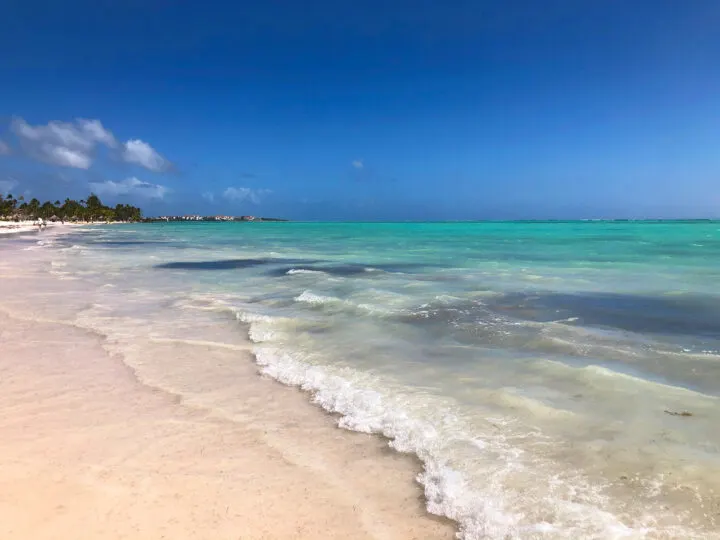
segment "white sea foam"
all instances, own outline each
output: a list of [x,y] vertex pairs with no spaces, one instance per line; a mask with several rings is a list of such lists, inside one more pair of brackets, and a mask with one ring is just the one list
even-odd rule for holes
[[309,275],[316,274],[326,274],[328,273],[318,270],[305,269],[299,268],[301,269],[294,269],[294,268],[289,270],[285,273],[288,275],[294,275],[305,274]]
[[[553,482],[552,478],[543,477],[543,464],[534,463],[528,468],[522,451],[507,442],[504,436],[479,438],[466,432],[467,428],[446,404],[433,403],[434,398],[424,395],[419,403],[413,396],[395,388],[384,392],[382,384],[367,374],[350,369],[314,365],[267,344],[268,339],[261,339],[264,344],[255,348],[255,355],[262,372],[285,384],[299,387],[312,394],[312,401],[326,410],[340,415],[338,427],[360,432],[381,434],[390,439],[390,446],[399,451],[417,455],[423,461],[424,469],[417,479],[423,485],[428,512],[455,520],[459,525],[459,537],[467,540],[521,538],[643,538],[651,529],[625,525],[618,517],[602,509],[606,501],[601,488],[590,486],[579,476],[557,477],[554,481],[563,488],[547,489],[543,482]],[[468,445],[481,452],[481,462],[487,461],[487,484],[482,488],[471,486],[463,473],[452,465],[452,448]],[[511,493],[503,479],[513,474],[537,476],[538,482],[523,492]],[[534,521],[526,516],[522,508],[536,505],[541,509],[533,511],[538,515],[546,514],[554,523],[538,518]],[[434,411],[432,420],[414,411]]]
[[34,246],[29,246],[22,249],[25,251],[31,251],[39,249],[50,248],[55,245],[55,241],[51,239],[40,240],[36,241]]
[[339,303],[343,301],[335,297],[327,296],[316,294],[308,290],[304,290],[299,296],[295,297],[295,301],[315,305],[324,305],[328,304]]
[[248,335],[251,340],[256,343],[268,342],[279,338],[283,333],[279,327],[281,319],[243,311],[236,311],[236,316],[239,321],[249,324]]
[[293,299],[298,302],[315,306],[331,305],[341,307],[347,310],[353,310],[363,314],[369,314],[381,316],[391,315],[397,313],[395,309],[388,307],[387,302],[383,303],[369,303],[367,302],[355,303],[355,300],[347,299],[341,299],[336,297],[318,294],[305,290],[298,296]]
[[234,310],[236,315],[236,318],[240,321],[248,324],[260,322],[263,323],[273,323],[280,319],[266,315],[243,311]]
[[360,310],[373,314],[380,315],[391,315],[396,313],[396,311],[385,306],[365,303],[362,303],[355,306]]
[[193,295],[188,299],[177,301],[175,306],[185,309],[193,309],[201,311],[211,311],[226,312],[231,314],[239,321],[249,326],[248,334],[251,339],[257,343],[276,339],[281,333],[278,325],[289,321],[280,317],[272,316],[250,311],[233,305],[232,301],[227,301],[216,296],[208,295]]

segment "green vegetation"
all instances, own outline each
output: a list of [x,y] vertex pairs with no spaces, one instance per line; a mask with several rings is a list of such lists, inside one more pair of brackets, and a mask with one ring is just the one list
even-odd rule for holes
[[142,219],[141,209],[131,205],[119,204],[114,207],[104,206],[98,196],[94,194],[90,194],[87,199],[79,201],[68,199],[61,203],[57,199],[54,203],[49,201],[42,203],[36,198],[26,201],[22,195],[16,199],[12,194],[0,195],[0,219],[29,220],[40,218],[48,220],[79,221],[138,221]]

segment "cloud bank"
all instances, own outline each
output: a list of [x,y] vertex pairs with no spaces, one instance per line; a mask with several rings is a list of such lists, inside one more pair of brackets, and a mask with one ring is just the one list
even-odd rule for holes
[[103,127],[99,121],[79,119],[72,123],[52,121],[46,125],[32,126],[21,118],[15,118],[11,125],[11,129],[18,138],[23,149],[29,157],[54,165],[84,169],[88,169],[91,165],[95,149],[98,144],[102,144],[112,148],[117,144],[113,135]]
[[249,201],[254,204],[260,204],[262,198],[271,193],[271,190],[265,189],[255,189],[244,187],[227,187],[222,196],[227,200],[237,202]]
[[137,164],[153,172],[160,172],[168,169],[170,164],[167,160],[163,157],[148,144],[140,139],[132,139],[124,143],[123,159],[127,162]]
[[109,180],[102,182],[93,182],[89,183],[90,187],[96,194],[101,195],[119,196],[122,195],[132,195],[143,198],[152,199],[163,199],[170,189],[165,186],[150,183],[142,181],[135,177],[131,177],[121,181],[115,181]]
[[[92,166],[98,148],[102,147],[117,152],[120,159],[128,163],[137,165],[154,172],[161,172],[169,169],[171,163],[147,143],[139,139],[132,139],[120,144],[112,133],[104,127],[100,121],[95,119],[77,119],[73,122],[52,121],[45,125],[32,126],[21,118],[15,118],[11,124],[11,131],[16,135],[25,154],[30,158],[53,165],[87,170]],[[0,144],[0,154],[4,152]]]
[[11,151],[11,150],[8,144],[0,139],[0,156],[3,155],[10,155]]

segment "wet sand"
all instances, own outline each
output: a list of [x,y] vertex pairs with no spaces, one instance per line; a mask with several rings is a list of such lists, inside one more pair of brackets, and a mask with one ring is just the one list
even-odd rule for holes
[[[104,336],[73,325],[72,321],[47,316],[49,304],[58,300],[56,285],[28,266],[24,272],[10,272],[7,258],[0,270],[0,538],[65,539],[270,539],[274,538],[415,539],[454,538],[454,525],[426,514],[421,489],[414,480],[421,467],[415,459],[392,452],[381,438],[337,430],[334,419],[312,406],[301,392],[259,377],[249,352],[216,344],[163,341],[145,344],[161,384],[153,384],[153,373],[141,377],[108,347]],[[185,366],[188,359],[207,369],[173,370],[173,366]],[[27,266],[32,258],[18,255]]]

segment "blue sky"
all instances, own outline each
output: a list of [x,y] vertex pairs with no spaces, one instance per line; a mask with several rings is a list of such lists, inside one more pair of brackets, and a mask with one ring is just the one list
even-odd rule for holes
[[475,219],[641,217],[720,217],[720,8],[718,0],[670,1],[569,0],[443,1],[416,0],[212,2],[135,1],[110,2],[9,0],[0,13],[0,191],[54,199],[97,192],[105,202],[133,202],[151,215],[168,213],[249,214],[305,219]]

